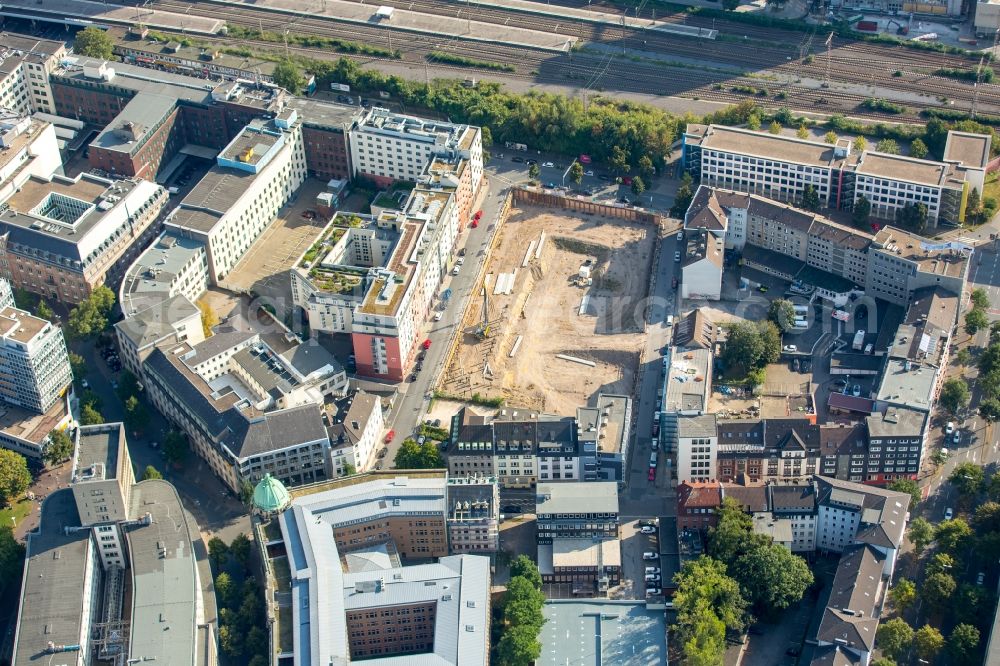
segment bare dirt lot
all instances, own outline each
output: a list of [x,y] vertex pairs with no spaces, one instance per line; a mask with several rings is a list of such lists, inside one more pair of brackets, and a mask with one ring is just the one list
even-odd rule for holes
[[[441,378],[441,390],[463,396],[503,397],[507,403],[558,414],[571,414],[599,392],[631,394],[644,337],[643,316],[656,230],[645,225],[564,211],[525,206],[513,209],[488,260],[489,335],[482,340],[475,333],[482,319],[483,298],[477,289],[464,316],[458,351]],[[502,274],[514,274],[510,293],[494,294],[496,286],[505,282]],[[576,279],[588,260],[593,284],[586,285]],[[556,358],[560,354],[583,360],[587,364]],[[544,233],[540,254],[535,254]]]

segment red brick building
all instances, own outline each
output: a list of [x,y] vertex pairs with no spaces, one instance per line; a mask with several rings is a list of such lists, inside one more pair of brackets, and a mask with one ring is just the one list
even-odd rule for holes
[[717,510],[722,504],[722,484],[717,481],[698,482],[694,481],[685,481],[677,486],[677,528],[679,532],[689,529],[705,531],[717,524],[718,520]]

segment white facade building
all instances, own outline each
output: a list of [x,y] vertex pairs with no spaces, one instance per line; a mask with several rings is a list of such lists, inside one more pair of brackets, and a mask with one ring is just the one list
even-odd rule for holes
[[677,477],[679,481],[708,481],[716,478],[716,470],[718,450],[718,435],[716,425],[716,417],[713,413],[694,416],[679,416],[676,421],[678,442],[677,449]]
[[214,285],[222,282],[306,179],[307,172],[301,126],[296,109],[286,108],[272,122],[253,121],[218,156],[217,163],[184,199],[165,224],[185,235],[203,241],[207,252],[209,277]]
[[66,53],[66,43],[50,40],[42,40],[26,36],[4,33],[0,38],[0,99],[0,107],[25,115],[37,112],[54,113],[54,103],[48,75],[54,70]]
[[48,321],[35,317],[26,311],[11,307],[0,310],[0,399],[7,403],[40,413],[48,411],[68,389],[72,381],[72,373],[62,331]]

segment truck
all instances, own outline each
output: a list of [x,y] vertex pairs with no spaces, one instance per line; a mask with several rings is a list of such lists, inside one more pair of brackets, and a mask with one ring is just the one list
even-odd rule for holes
[[527,152],[528,148],[526,144],[513,142],[505,142],[505,147],[512,150],[516,150],[524,152]]
[[333,90],[343,92],[350,92],[351,90],[350,86],[345,84],[340,83],[336,83],[330,82],[330,89]]
[[867,20],[863,20],[856,23],[855,29],[859,31],[874,32],[878,32],[878,23],[874,21]]
[[863,349],[866,332],[863,330],[858,330],[855,335],[853,342],[852,348],[856,351],[860,351]]

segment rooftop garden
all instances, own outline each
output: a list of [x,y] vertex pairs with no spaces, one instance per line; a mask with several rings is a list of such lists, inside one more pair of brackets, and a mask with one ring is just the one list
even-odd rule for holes
[[346,232],[342,226],[333,225],[319,240],[315,242],[303,256],[300,265],[303,268],[309,268],[319,257],[324,247],[329,248],[334,246],[343,236]]
[[[345,228],[360,228],[364,222],[358,215],[339,215],[333,220],[334,227]],[[339,235],[336,239],[339,240]]]
[[319,289],[331,293],[349,293],[362,284],[363,273],[356,273],[343,270],[327,270],[314,268],[309,271],[309,276],[314,286]]

